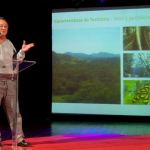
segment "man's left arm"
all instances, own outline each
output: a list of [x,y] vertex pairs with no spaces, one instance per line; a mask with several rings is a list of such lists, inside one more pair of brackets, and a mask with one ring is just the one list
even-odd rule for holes
[[17,54],[17,59],[19,60],[23,60],[25,57],[25,52],[22,51],[22,48]]

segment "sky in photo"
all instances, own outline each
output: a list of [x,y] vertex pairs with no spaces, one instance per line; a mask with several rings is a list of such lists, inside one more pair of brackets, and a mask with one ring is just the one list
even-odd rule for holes
[[120,28],[118,27],[114,27],[110,28],[95,28],[75,29],[53,29],[52,32],[52,51],[53,51],[57,53],[66,53],[64,52],[80,53],[90,54],[95,53],[104,52],[116,54],[120,54],[121,46],[120,32]]

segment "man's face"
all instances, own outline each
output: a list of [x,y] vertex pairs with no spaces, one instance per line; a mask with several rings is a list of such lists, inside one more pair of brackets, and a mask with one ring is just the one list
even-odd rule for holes
[[6,21],[4,20],[0,20],[0,31],[1,35],[0,36],[6,36],[8,31],[8,25]]

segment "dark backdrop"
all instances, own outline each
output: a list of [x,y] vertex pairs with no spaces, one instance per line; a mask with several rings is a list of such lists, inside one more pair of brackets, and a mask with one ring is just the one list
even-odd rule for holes
[[[9,24],[9,28],[7,38],[12,41],[18,52],[21,49],[23,41],[25,39],[27,44],[34,43],[35,47],[30,49],[26,54],[25,60],[36,61],[35,65],[19,73],[19,99],[20,111],[22,115],[24,121],[33,119],[36,120],[46,120],[50,117],[51,107],[51,6],[48,1],[16,0],[4,0],[0,6],[0,15],[6,18]],[[2,108],[0,108],[1,118],[6,118],[5,114]]]
[[[134,0],[51,0],[3,0],[0,5],[0,16],[5,17],[8,21],[9,25],[9,29],[8,33],[7,38],[11,40],[18,51],[20,50],[24,39],[27,44],[34,42],[35,47],[29,50],[26,54],[25,60],[36,61],[36,65],[32,66],[32,67],[25,70],[19,74],[19,99],[20,111],[23,117],[23,121],[32,120],[48,120],[51,115],[51,76],[51,44],[52,46],[51,37],[51,14],[52,8],[62,8],[95,7],[105,7],[126,6],[149,5],[150,1],[144,0],[140,1]],[[62,120],[66,119],[83,120],[83,118],[88,118],[85,120],[95,120],[109,117],[104,116],[82,115],[73,115],[69,116],[64,114],[65,115],[53,115],[52,119],[57,120],[61,119]],[[1,118],[5,118],[5,115],[3,111],[2,107],[0,107]],[[124,117],[124,119],[128,120],[130,117]],[[120,121],[121,116],[116,118]],[[109,116],[111,119],[116,117]],[[137,117],[132,116],[136,119]]]

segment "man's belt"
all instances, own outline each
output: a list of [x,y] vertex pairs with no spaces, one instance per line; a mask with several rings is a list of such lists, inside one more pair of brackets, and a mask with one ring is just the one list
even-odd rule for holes
[[1,74],[0,72],[0,81],[14,80],[17,80],[17,74]]

